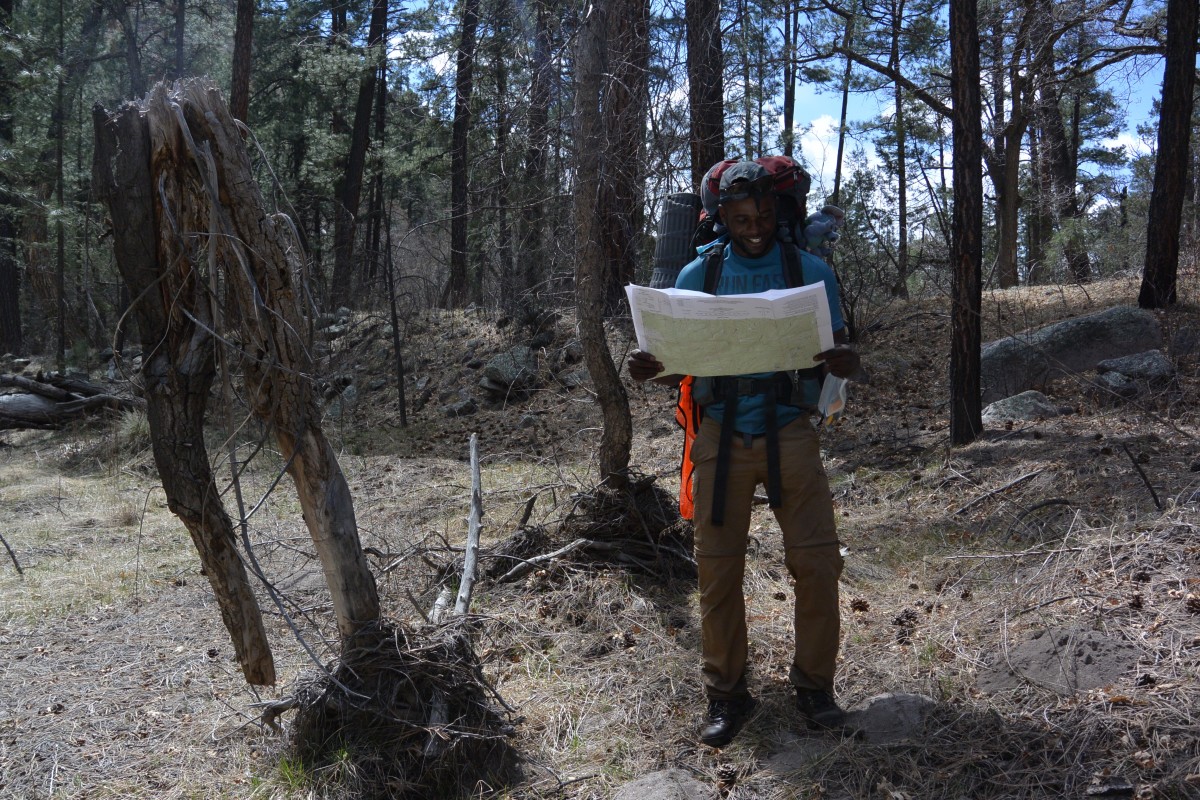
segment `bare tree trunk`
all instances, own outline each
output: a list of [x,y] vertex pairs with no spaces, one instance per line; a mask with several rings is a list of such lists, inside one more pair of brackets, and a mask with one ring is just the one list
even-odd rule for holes
[[789,1],[782,4],[784,60],[783,69],[783,121],[782,138],[784,155],[790,157],[794,156],[794,120],[796,93],[797,61],[797,42],[800,12],[799,4]]
[[253,60],[253,28],[255,12],[255,0],[237,0],[232,69],[230,107],[234,117],[244,122],[248,122],[249,92]]
[[1048,246],[1053,229],[1052,192],[1040,123],[1041,115],[1039,110],[1037,116],[1039,124],[1031,127],[1028,133],[1033,190],[1033,201],[1029,205],[1026,217],[1027,242],[1026,253],[1028,284],[1035,285],[1048,279],[1050,272],[1049,266],[1046,262]]
[[186,69],[185,48],[186,15],[187,5],[186,0],[176,0],[174,14],[174,61],[169,75],[174,81],[183,77]]
[[275,671],[260,612],[238,551],[232,523],[225,511],[213,477],[203,435],[203,417],[214,374],[214,342],[204,324],[212,322],[208,292],[186,261],[171,269],[162,269],[159,258],[157,189],[151,175],[151,145],[148,124],[137,105],[127,105],[112,119],[98,105],[93,112],[96,140],[93,180],[98,193],[108,206],[113,223],[116,263],[137,301],[133,309],[147,356],[143,368],[154,457],[170,508],[186,526],[199,554],[247,682],[265,686],[275,682]]
[[1058,224],[1064,258],[1071,277],[1078,282],[1090,281],[1091,265],[1081,228],[1083,216],[1076,189],[1076,174],[1071,157],[1071,149],[1060,105],[1060,97],[1056,87],[1047,80],[1040,90],[1041,98],[1040,109],[1042,116],[1042,157],[1046,159],[1054,198],[1052,207]]
[[637,281],[636,271],[643,242],[644,216],[644,144],[648,110],[649,28],[649,0],[621,0],[611,5],[607,23],[607,70],[601,90],[601,124],[603,128],[604,167],[597,183],[597,198],[604,225],[601,242],[605,252],[605,270],[603,282],[603,308],[608,313],[616,313],[624,299],[624,285]]
[[953,272],[952,301],[952,333],[950,375],[951,407],[950,427],[952,444],[965,445],[975,440],[982,431],[980,381],[981,330],[982,192],[982,106],[980,94],[980,68],[977,0],[950,0],[949,18],[950,26],[954,204],[952,218],[951,261]]
[[377,77],[386,58],[387,0],[373,0],[368,37],[368,49],[364,57],[349,151],[344,172],[338,185],[334,237],[334,265],[330,288],[330,304],[336,307],[350,303],[353,291],[354,269],[354,251],[367,150],[370,142],[371,113]]
[[467,302],[470,286],[468,275],[469,151],[469,137],[472,121],[471,101],[479,10],[479,0],[463,0],[456,70],[456,89],[451,150],[451,254],[450,272],[442,305],[449,307],[463,306]]
[[707,170],[725,157],[724,122],[724,62],[721,48],[720,11],[719,0],[685,0],[685,17],[687,28],[687,64],[689,96],[692,185],[698,189]]
[[494,10],[493,39],[493,57],[496,85],[496,126],[495,139],[496,161],[499,177],[496,185],[497,233],[496,253],[499,266],[500,304],[505,311],[512,311],[515,307],[515,264],[509,215],[510,197],[510,179],[508,173],[508,135],[510,127],[507,64],[509,60],[508,51],[510,11],[508,0],[497,0]]
[[[17,257],[17,216],[16,199],[9,191],[9,179],[0,184],[0,353],[20,354],[23,349],[20,296],[20,268]],[[8,72],[9,59],[0,59],[0,150],[9,151],[13,145],[14,131],[13,125],[12,82],[15,76]],[[0,45],[7,46],[13,41],[12,16],[14,5],[13,0],[0,0]]]
[[549,111],[553,73],[547,0],[534,0],[535,14],[532,49],[528,126],[528,144],[525,157],[525,204],[521,215],[523,266],[520,288],[521,292],[531,291],[541,283],[547,273],[545,261],[545,217],[547,160],[549,148]]
[[575,154],[576,168],[574,212],[578,240],[575,276],[580,338],[587,367],[597,391],[604,422],[599,454],[601,479],[613,486],[625,486],[632,436],[632,425],[627,397],[607,345],[603,324],[605,253],[601,239],[605,234],[604,222],[598,209],[597,198],[604,172],[605,126],[601,117],[604,77],[607,73],[606,55],[609,32],[608,9],[600,3],[589,7],[578,34],[576,56]]
[[[896,139],[897,219],[897,256],[896,261],[897,275],[892,287],[892,296],[908,298],[907,278],[909,270],[907,168],[906,146],[907,138],[904,104],[904,91],[900,81],[894,81],[894,128]],[[900,72],[900,37],[904,14],[904,0],[895,0],[893,7],[893,19],[891,43],[891,62],[894,69]]]
[[[1194,98],[1197,27],[1197,6],[1194,0],[1169,0],[1167,12],[1167,58],[1164,76],[1153,190],[1150,199],[1145,266],[1138,301],[1141,308],[1161,308],[1176,303],[1176,284],[1179,256],[1179,240],[1183,203],[1187,190],[1186,180]],[[1200,176],[1193,175],[1191,180],[1200,182]]]
[[[147,101],[145,115],[150,131],[150,153],[145,156],[154,169],[141,191],[147,208],[169,203],[157,219],[158,238],[148,256],[134,262],[153,269],[152,280],[166,281],[168,274],[197,275],[209,261],[217,266],[236,306],[230,314],[241,326],[229,334],[242,345],[246,394],[253,413],[271,428],[297,490],[302,511],[323,568],[343,642],[353,639],[363,628],[379,620],[380,608],[374,580],[361,549],[349,488],[319,423],[320,416],[311,376],[314,365],[301,333],[307,328],[295,279],[301,273],[299,248],[288,226],[269,213],[261,197],[238,129],[218,91],[190,81],[169,96],[160,85]],[[126,107],[117,123],[126,118],[141,118],[138,107]],[[204,326],[196,324],[193,335],[208,338]],[[171,368],[178,369],[177,358],[187,353],[171,353]],[[173,327],[187,322],[179,308]],[[196,375],[206,372],[197,364]]]
[[[840,194],[844,157],[845,143],[847,135],[848,105],[851,83],[853,61],[847,54],[841,88],[842,98],[839,121],[837,154],[835,168],[833,192],[829,199],[830,203],[837,205],[841,203]],[[856,18],[856,12],[852,10],[845,20],[845,28],[842,47],[844,51],[848,53],[853,41]]]

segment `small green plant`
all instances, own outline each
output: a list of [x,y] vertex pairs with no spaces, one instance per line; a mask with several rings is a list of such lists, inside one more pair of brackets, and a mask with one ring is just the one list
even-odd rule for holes
[[280,759],[278,770],[280,782],[291,791],[299,791],[305,788],[311,781],[311,777],[302,761],[294,756],[285,755]]
[[130,411],[122,414],[117,424],[115,433],[117,448],[120,453],[130,456],[137,455],[149,449],[151,442],[151,433],[147,414],[143,411]]

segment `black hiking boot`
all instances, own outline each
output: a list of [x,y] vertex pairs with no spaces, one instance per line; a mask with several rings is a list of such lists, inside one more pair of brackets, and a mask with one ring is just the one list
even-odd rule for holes
[[836,703],[830,693],[820,690],[797,688],[797,707],[811,729],[819,730],[838,731],[845,729],[846,714]]
[[742,697],[725,699],[710,699],[708,709],[707,722],[700,735],[701,743],[714,748],[724,747],[732,740],[740,729],[744,721],[758,704],[753,697],[747,695]]

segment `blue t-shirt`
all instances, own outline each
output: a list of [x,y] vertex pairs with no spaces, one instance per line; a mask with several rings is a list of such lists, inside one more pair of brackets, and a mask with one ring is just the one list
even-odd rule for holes
[[[740,257],[727,243],[720,279],[716,288],[716,295],[746,294],[788,288],[782,264],[781,244],[777,244],[761,257],[753,259]],[[823,281],[828,300],[833,331],[841,330],[845,324],[840,310],[839,289],[833,271],[824,261],[805,251],[799,251],[804,284],[808,285]],[[767,430],[763,394],[738,397],[735,429],[744,433],[761,434]],[[675,288],[704,291],[705,254],[709,248],[716,246],[715,242],[698,249],[700,256],[681,269]],[[815,407],[820,389],[815,380],[802,381],[801,397],[792,399],[796,404]],[[804,412],[792,405],[778,405],[776,422],[782,427],[798,418]],[[704,407],[704,414],[720,422],[723,418],[724,404],[719,402]],[[769,378],[773,373],[758,373],[738,377]]]

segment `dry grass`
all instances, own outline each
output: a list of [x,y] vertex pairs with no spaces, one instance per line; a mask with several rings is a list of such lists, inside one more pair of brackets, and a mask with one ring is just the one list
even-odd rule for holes
[[[512,746],[525,760],[522,777],[495,795],[512,798],[608,798],[630,778],[670,766],[681,767],[730,798],[1038,798],[1082,795],[1089,786],[1123,777],[1139,797],[1200,798],[1200,747],[1194,734],[1200,702],[1200,553],[1194,528],[1198,462],[1195,363],[1186,361],[1174,392],[1136,406],[1100,406],[1079,381],[1058,381],[1047,392],[1077,414],[993,431],[966,449],[947,447],[945,396],[947,317],[940,302],[896,304],[862,345],[876,381],[853,391],[849,418],[823,440],[848,554],[843,586],[843,647],[837,687],[844,704],[857,705],[883,691],[922,693],[937,703],[922,740],[887,746],[808,735],[793,709],[787,677],[791,646],[789,587],[776,529],[765,509],[755,510],[748,578],[753,689],[762,705],[730,748],[716,752],[695,743],[704,701],[698,675],[698,620],[693,584],[607,563],[557,562],[509,584],[482,583],[476,588],[472,629],[484,676],[516,711]],[[165,508],[140,455],[115,447],[116,435],[6,434],[0,452],[0,522],[27,575],[0,563],[0,646],[5,664],[0,692],[0,797],[334,797],[364,777],[352,747],[323,761],[292,751],[259,722],[253,703],[293,692],[317,672],[264,597],[281,688],[257,695],[245,687],[186,534]],[[468,498],[467,434],[481,430],[486,546],[495,549],[515,531],[528,498],[538,497],[530,524],[554,535],[592,490],[596,409],[585,393],[546,390],[515,409],[485,409],[473,419],[439,418],[435,401],[410,430],[397,427],[385,401],[365,403],[341,427],[344,466],[387,610],[416,626],[460,561]],[[1092,630],[1132,646],[1135,665],[1099,687],[1068,696],[1028,681],[992,695],[980,690],[981,675],[1034,631],[1059,627]],[[330,661],[328,595],[286,480],[251,520],[254,545],[309,644]],[[993,293],[985,300],[987,338],[1128,299],[1134,290],[1115,282],[1084,288],[1044,287]],[[679,449],[666,389],[642,388],[630,392],[636,423],[634,465],[673,491]],[[434,319],[421,340],[432,364],[456,364],[466,338],[480,339],[479,353],[505,345],[505,336],[456,318]],[[1168,331],[1199,324],[1185,291],[1183,307],[1164,316]],[[278,466],[265,463],[247,478],[249,496],[264,493]],[[1157,509],[1137,466],[1164,503]]]

